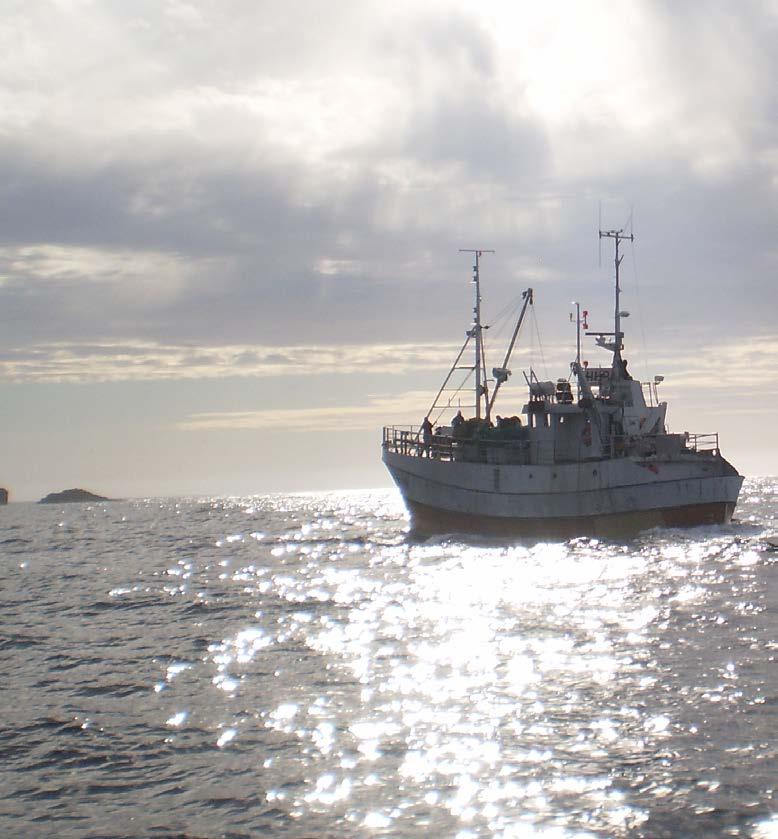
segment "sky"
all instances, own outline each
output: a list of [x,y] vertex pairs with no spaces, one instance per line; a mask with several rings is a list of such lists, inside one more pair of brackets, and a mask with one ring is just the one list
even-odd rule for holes
[[[635,232],[621,267],[627,355],[633,375],[660,376],[672,431],[720,432],[723,454],[746,475],[778,473],[778,220],[778,1],[523,2],[519,0],[338,1],[180,0],[0,0],[0,481],[18,501],[75,486],[118,497],[230,494],[389,486],[380,458],[381,426],[421,422],[469,327],[472,306],[471,261],[459,248],[494,249],[481,262],[488,364],[497,364],[510,331],[503,316],[527,286],[535,289],[534,324],[522,337],[497,411],[518,413],[524,400],[522,368],[552,379],[568,374],[575,347],[570,301],[579,299],[593,329],[612,329],[613,250],[597,240],[598,225]],[[590,363],[608,362],[603,351],[584,344]]]

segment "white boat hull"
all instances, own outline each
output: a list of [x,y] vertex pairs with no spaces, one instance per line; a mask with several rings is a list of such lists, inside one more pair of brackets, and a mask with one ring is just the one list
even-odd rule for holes
[[650,461],[627,457],[573,463],[541,465],[502,465],[448,461],[403,454],[385,449],[382,458],[405,500],[415,531],[425,533],[456,532],[501,533],[535,536],[621,535],[656,526],[689,526],[729,522],[744,478],[721,456],[691,454],[667,461]]

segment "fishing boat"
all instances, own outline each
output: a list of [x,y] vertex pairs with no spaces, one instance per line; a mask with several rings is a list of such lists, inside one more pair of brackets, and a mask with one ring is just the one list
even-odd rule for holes
[[[525,317],[535,298],[532,287],[523,291],[521,307],[502,365],[487,373],[481,317],[481,260],[487,250],[472,250],[475,294],[472,323],[457,357],[420,426],[390,426],[383,429],[382,458],[408,507],[413,531],[420,534],[459,532],[537,537],[620,536],[659,526],[694,526],[729,523],[744,479],[720,452],[718,434],[670,433],[666,423],[667,403],[658,399],[662,375],[642,384],[632,376],[622,355],[624,348],[623,320],[629,314],[620,308],[621,243],[635,239],[621,230],[600,230],[600,238],[612,240],[615,246],[615,299],[613,331],[584,333],[611,354],[610,365],[591,366],[581,359],[581,332],[588,329],[587,311],[575,302],[576,355],[565,378],[541,382],[532,368],[524,374],[528,395],[520,416],[501,418],[494,411],[499,392],[511,376],[510,360]],[[461,405],[461,390],[451,387],[459,370],[467,380],[468,405]],[[444,413],[460,408],[448,424],[441,423]],[[462,415],[462,406],[473,416]]]

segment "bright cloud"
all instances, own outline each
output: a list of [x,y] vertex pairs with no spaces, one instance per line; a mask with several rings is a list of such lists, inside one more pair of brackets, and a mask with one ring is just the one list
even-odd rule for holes
[[334,405],[297,409],[275,409],[235,412],[212,412],[193,415],[178,424],[178,428],[187,431],[220,430],[282,430],[292,432],[357,431],[373,431],[386,422],[398,425],[418,425],[420,421],[420,411],[425,411],[431,398],[429,393],[417,391],[409,391],[401,393],[381,396],[367,395],[361,405]]
[[46,344],[12,352],[0,358],[0,377],[11,382],[65,382],[76,383],[122,381],[148,381],[178,379],[205,379],[229,376],[246,377],[283,377],[324,374],[410,374],[414,372],[447,367],[458,348],[446,344],[298,346],[275,347],[256,345],[234,345],[210,347],[136,342],[95,344]]

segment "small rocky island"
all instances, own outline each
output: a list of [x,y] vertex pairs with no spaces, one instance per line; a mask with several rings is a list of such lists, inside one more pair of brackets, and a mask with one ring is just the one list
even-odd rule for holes
[[82,489],[73,488],[60,492],[50,493],[38,502],[44,504],[74,503],[95,502],[101,502],[113,500],[102,496],[97,495]]

